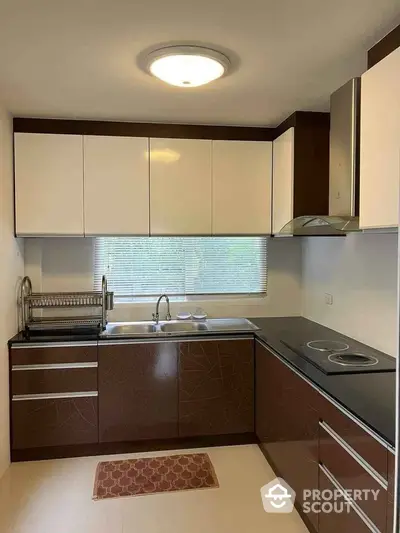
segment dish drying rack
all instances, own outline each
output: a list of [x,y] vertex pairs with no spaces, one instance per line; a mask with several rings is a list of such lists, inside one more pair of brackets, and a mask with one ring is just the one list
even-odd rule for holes
[[[113,309],[114,305],[114,292],[107,292],[107,280],[105,276],[102,277],[102,287],[101,291],[82,292],[34,293],[32,290],[32,283],[29,277],[25,276],[22,281],[21,286],[20,297],[22,328],[24,332],[42,332],[48,330],[90,330],[95,329],[102,332],[106,327],[107,323],[107,311]],[[96,310],[96,313],[84,315],[46,316],[34,316],[34,310],[65,309],[69,310],[76,309],[86,309]]]

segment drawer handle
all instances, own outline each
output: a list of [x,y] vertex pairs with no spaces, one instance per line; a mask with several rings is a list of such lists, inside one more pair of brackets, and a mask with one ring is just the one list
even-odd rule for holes
[[43,348],[49,349],[54,348],[66,348],[97,347],[97,341],[75,341],[70,343],[60,342],[47,342],[49,343],[41,342],[28,342],[20,344],[12,344],[11,349],[14,350],[20,349],[24,350],[28,349]]
[[342,495],[366,526],[372,533],[380,533],[379,529],[375,525],[359,506],[355,503],[353,499],[346,494],[345,490],[341,484],[323,464],[319,464],[319,467],[322,472]]
[[383,489],[388,490],[388,483],[386,479],[379,473],[360,455],[339,435],[324,421],[320,421],[319,424],[336,442],[378,483]]
[[74,369],[97,368],[99,364],[96,362],[78,362],[74,363],[54,363],[42,364],[20,365],[12,365],[12,371],[18,371],[41,370],[53,370]]
[[86,398],[85,397],[98,397],[98,391],[89,391],[87,392],[81,392],[59,393],[37,394],[29,394],[15,395],[12,397],[12,401],[42,400],[61,399]]

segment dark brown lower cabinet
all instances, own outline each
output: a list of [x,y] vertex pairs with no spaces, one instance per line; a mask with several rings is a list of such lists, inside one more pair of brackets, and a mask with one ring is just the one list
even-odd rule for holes
[[144,439],[160,439],[178,437],[178,343],[172,342],[155,343],[109,344],[100,345],[98,350],[99,364],[98,370],[99,388],[99,442],[113,442],[134,441]]
[[[325,397],[266,347],[256,341],[256,433],[260,441],[260,446],[277,474],[284,478],[296,492],[297,508],[303,509],[302,493],[306,489],[333,490],[337,487],[354,491],[369,491],[367,499],[359,499],[349,512],[312,512],[302,513],[303,518],[310,530],[322,533],[335,533],[339,532],[364,533],[372,531],[391,532],[393,523],[394,457],[383,444],[354,419]],[[387,479],[389,486],[386,491]]]
[[12,449],[17,450],[41,447],[59,446],[96,443],[98,439],[98,422],[97,397],[76,397],[73,398],[33,399],[12,401],[11,411],[12,421]]
[[373,491],[374,496],[370,493],[368,498],[362,498],[357,501],[359,507],[364,512],[381,533],[386,530],[387,510],[387,490],[381,486],[373,476],[371,466],[366,463],[362,465],[351,455],[345,447],[332,437],[324,428],[325,427],[332,431],[330,427],[321,425],[320,430],[320,447],[319,458],[321,463],[327,468],[342,487],[353,491],[360,490],[364,490]]
[[[335,508],[332,513],[328,507],[324,513],[324,507],[322,506],[322,511],[319,515],[319,533],[371,533],[371,529],[366,525],[354,509],[350,508],[347,506],[341,507],[345,500],[343,497],[339,497],[335,503]],[[319,486],[321,491],[334,491],[337,489],[322,470],[320,470]]]
[[10,350],[10,368],[11,436],[12,450],[23,450],[61,446],[92,444],[98,442],[97,356],[97,342],[87,344],[78,342],[70,345],[53,345],[13,347]]
[[394,452],[388,451],[388,481],[387,516],[387,532],[390,533],[393,531],[394,511],[394,504],[395,482],[395,456]]
[[[319,472],[318,454],[319,417],[317,407],[318,393],[310,386],[263,346],[256,341],[256,434],[260,441],[260,445],[274,469],[296,492],[296,500],[298,507],[303,505],[303,489],[317,489]],[[307,518],[316,530],[318,526],[318,514],[308,513]]]
[[183,342],[179,343],[179,435],[183,437],[229,434],[254,432],[254,339],[233,339],[231,340],[218,340]]

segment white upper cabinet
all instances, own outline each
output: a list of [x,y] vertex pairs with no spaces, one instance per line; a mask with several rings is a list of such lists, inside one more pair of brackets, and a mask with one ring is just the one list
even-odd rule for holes
[[273,188],[272,211],[272,233],[277,234],[289,222],[293,219],[294,215],[294,139],[295,137],[294,128],[290,128],[273,142]]
[[376,228],[397,226],[399,221],[399,191],[400,169],[400,47],[374,66],[362,76],[361,93],[361,136],[360,159],[360,228]]
[[82,236],[84,232],[83,209],[83,137],[76,135],[66,135],[15,133],[15,185],[16,235],[61,235]]
[[148,138],[93,136],[84,136],[84,195],[85,235],[149,235],[149,175]]
[[150,234],[155,235],[211,235],[211,141],[205,140],[167,139],[150,139]]
[[271,185],[272,163],[272,142],[231,141],[213,141],[213,226],[212,231],[214,235],[271,234]]

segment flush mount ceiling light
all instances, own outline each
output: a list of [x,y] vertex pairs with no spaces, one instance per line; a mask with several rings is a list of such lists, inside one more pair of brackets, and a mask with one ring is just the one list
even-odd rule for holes
[[147,58],[147,69],[149,73],[167,83],[179,87],[195,87],[203,85],[215,80],[226,74],[230,65],[229,59],[223,54],[212,49],[196,46],[191,46],[183,45],[181,46],[171,46],[159,49],[150,53]]

